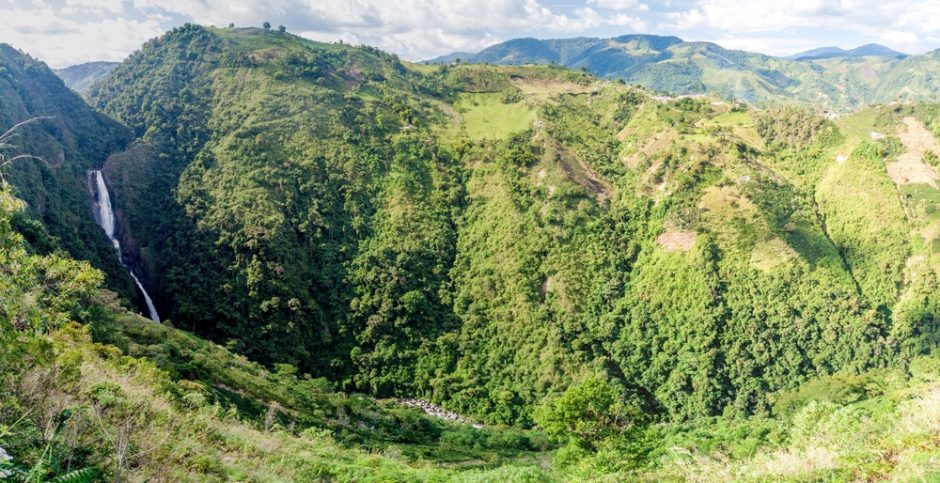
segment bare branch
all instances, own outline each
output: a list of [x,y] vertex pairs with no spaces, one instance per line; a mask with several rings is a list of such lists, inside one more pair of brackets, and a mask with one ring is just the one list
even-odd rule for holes
[[7,164],[17,160],[20,159],[35,159],[40,161],[44,161],[44,159],[40,157],[32,155],[26,154],[22,154],[8,159],[3,158],[5,160],[3,164]]
[[4,141],[8,140],[17,130],[23,126],[27,125],[36,121],[46,119],[53,119],[55,116],[37,116],[21,122],[15,125],[5,132],[4,134],[0,135],[0,145],[4,144]]
[[[16,135],[17,130],[21,127],[40,120],[54,118],[54,116],[37,116],[16,124],[1,135],[0,136],[0,169],[20,159],[34,159],[42,161],[42,158],[28,154],[21,154],[8,158],[3,151],[16,147],[8,142],[9,140]],[[0,184],[6,187],[6,180],[1,170],[0,173]]]

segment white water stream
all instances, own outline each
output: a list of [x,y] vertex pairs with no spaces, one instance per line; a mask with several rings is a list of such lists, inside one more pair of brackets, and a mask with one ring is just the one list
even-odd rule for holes
[[[115,218],[113,208],[110,199],[110,195],[102,174],[100,170],[92,170],[90,174],[95,184],[95,188],[97,212],[96,220],[111,241],[118,253],[120,262],[124,265],[120,243],[115,234]],[[130,267],[127,267],[129,273],[142,293],[149,313],[149,318],[157,322],[161,321],[152,300],[148,293],[138,278]]]

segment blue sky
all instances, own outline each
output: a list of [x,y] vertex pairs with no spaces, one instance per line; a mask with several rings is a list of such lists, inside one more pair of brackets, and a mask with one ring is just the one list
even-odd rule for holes
[[475,51],[499,41],[524,36],[547,38],[582,36],[615,36],[628,33],[676,35],[687,40],[709,40],[728,47],[782,56],[815,47],[832,45],[849,48],[874,41],[911,54],[940,48],[940,0],[778,0],[670,0],[657,2],[642,0],[163,0],[0,0],[0,42],[7,42],[57,67],[94,60],[121,60],[147,40],[185,22],[218,25],[258,26],[266,20],[275,25],[283,24],[293,33],[319,40],[337,40],[374,45],[411,60],[420,60],[455,51]]

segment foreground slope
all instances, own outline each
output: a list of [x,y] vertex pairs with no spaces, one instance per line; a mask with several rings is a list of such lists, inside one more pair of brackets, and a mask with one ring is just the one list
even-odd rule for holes
[[[568,444],[555,451],[547,438],[537,433],[492,428],[476,429],[429,419],[411,409],[358,396],[334,393],[327,381],[298,375],[293,367],[279,364],[274,372],[184,332],[151,322],[118,306],[112,293],[100,290],[102,275],[86,264],[58,256],[35,254],[10,222],[23,214],[23,204],[3,189],[0,195],[0,294],[7,303],[0,312],[0,476],[15,481],[298,481],[624,481],[869,481],[879,479],[935,479],[940,417],[936,411],[940,377],[940,360],[928,357],[915,358],[907,371],[878,371],[818,379],[777,397],[772,417],[710,418],[599,433],[586,430],[596,421],[578,405],[569,407],[582,418],[559,440]],[[569,390],[563,398],[589,405],[602,404],[598,399]]]
[[[36,255],[11,223],[25,208],[4,185],[0,197],[0,339],[0,478],[22,481],[284,481],[313,480],[362,481],[428,481],[524,478],[534,482],[548,478],[533,455],[549,446],[547,440],[536,433],[472,428],[429,418],[413,409],[356,395],[335,394],[327,380],[299,376],[293,367],[280,364],[275,372],[186,333],[150,321],[119,306],[112,292],[101,290],[102,274],[85,263],[54,255]],[[517,459],[519,466],[506,464]]]

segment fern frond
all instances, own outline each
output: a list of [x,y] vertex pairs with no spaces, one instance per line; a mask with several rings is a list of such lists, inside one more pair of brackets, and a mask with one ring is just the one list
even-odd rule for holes
[[50,483],[93,483],[98,475],[98,473],[95,468],[90,467],[72,471],[49,480]]

